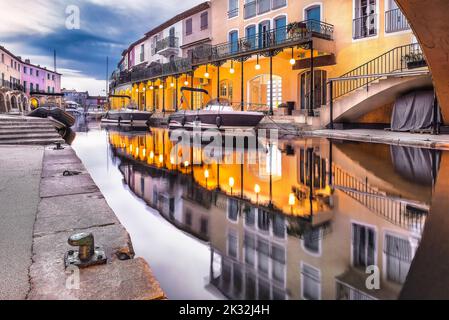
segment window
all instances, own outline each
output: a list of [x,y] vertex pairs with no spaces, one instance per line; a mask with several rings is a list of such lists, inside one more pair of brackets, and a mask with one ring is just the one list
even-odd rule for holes
[[255,208],[250,206],[246,205],[244,210],[245,214],[245,225],[247,226],[251,226],[251,227],[255,225]]
[[25,92],[27,89],[27,81],[24,81],[23,84]]
[[52,75],[52,79],[54,82],[55,78],[55,75]]
[[50,93],[51,91],[50,90],[50,86],[47,87],[47,92]]
[[238,239],[236,234],[232,232],[229,232],[227,238],[227,253],[229,257],[236,258],[237,260],[238,254]]
[[40,91],[39,86],[39,84],[36,84],[36,92],[39,92]]
[[321,235],[321,231],[320,228],[315,228],[306,232],[303,237],[302,243],[305,250],[310,253],[315,254],[319,254],[320,252]]
[[412,259],[412,250],[409,240],[400,238],[388,234],[386,235],[384,252],[386,257],[386,265],[387,279],[390,281],[395,282],[399,284],[404,284],[411,265]]
[[51,74],[47,73],[47,80],[50,80],[50,75]]
[[229,199],[228,206],[228,219],[235,222],[238,220],[239,208],[239,204],[237,200],[235,199]]
[[231,47],[230,49],[232,54],[238,52],[238,31],[231,31],[229,34],[229,42],[231,43]]
[[363,225],[353,224],[352,227],[352,249],[353,265],[356,267],[361,267],[365,268],[371,265],[375,265],[375,256],[376,252],[375,237],[376,235],[374,229]]
[[321,280],[320,271],[313,267],[303,263],[301,267],[301,295],[303,299],[312,300],[319,300],[321,297],[320,288],[321,284]]
[[188,210],[187,212],[186,210],[185,217],[185,222],[187,226],[191,227],[192,225],[192,213]]
[[55,89],[56,88],[52,87],[52,93],[55,93]]
[[208,220],[206,218],[202,217],[200,221],[200,233],[204,234],[202,235],[207,235],[208,233]]
[[192,18],[190,18],[186,20],[186,35],[191,35],[192,33]]
[[239,12],[239,0],[228,0],[228,18],[232,18],[238,16]]
[[401,10],[398,6],[395,0],[388,0],[388,4],[387,9],[388,9],[385,13],[385,33],[389,33],[407,30],[410,30],[410,26],[407,20]]
[[4,55],[2,52],[1,57],[1,62],[4,63]]
[[354,14],[355,18],[353,22],[353,39],[358,39],[375,36],[377,35],[377,0],[355,0],[355,8]]
[[285,252],[285,248],[276,245],[272,245],[272,278],[279,282],[283,284],[285,283],[285,265],[286,261]]
[[20,73],[21,66],[22,65],[18,64],[18,70]]
[[268,274],[269,270],[270,255],[269,244],[264,240],[260,239],[259,238],[257,242],[258,262],[258,270],[265,274]]
[[204,30],[208,28],[208,12],[206,11],[201,14],[201,30]]
[[[39,70],[36,70],[36,77],[39,77]],[[32,71],[32,70],[31,69],[31,71]],[[32,74],[32,73],[31,72],[31,74]]]
[[12,59],[11,60],[11,68],[15,67],[14,66],[14,63]]
[[[250,103],[256,106],[269,106],[270,102],[270,96],[271,92],[270,87],[270,76],[267,74],[256,77],[250,81],[250,88],[249,86],[250,94]],[[273,107],[276,108],[283,102],[282,77],[273,74]]]
[[245,234],[244,241],[245,262],[245,263],[253,268],[255,265],[256,245],[256,241],[253,236],[249,235],[250,234]]
[[230,100],[228,101],[232,101],[233,97],[233,84],[231,81],[227,80],[222,80],[220,83],[220,98],[224,98]]
[[245,35],[247,42],[249,45],[249,49],[255,49],[257,48],[256,43],[257,45],[257,41],[256,26],[254,25],[250,26],[248,26],[245,31]]
[[284,239],[285,235],[286,228],[285,227],[285,219],[283,216],[279,215],[275,215],[273,219],[273,234],[278,238]]
[[140,62],[143,62],[144,60],[144,55],[145,47],[143,43],[140,48]]
[[30,75],[33,75],[33,70],[34,69],[30,68]]
[[30,92],[34,92],[34,87],[33,83],[30,83]]
[[261,209],[259,209],[258,216],[258,228],[261,230],[265,231],[269,231],[270,221],[269,217],[269,213]]

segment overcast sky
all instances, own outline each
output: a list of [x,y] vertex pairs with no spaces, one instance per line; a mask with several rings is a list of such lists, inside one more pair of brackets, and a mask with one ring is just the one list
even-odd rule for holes
[[[87,90],[92,94],[104,94],[106,73],[106,57],[109,56],[110,65],[109,70],[115,69],[121,53],[129,44],[138,39],[145,33],[154,27],[175,15],[203,1],[204,0],[0,0],[0,44],[24,59],[29,58],[32,63],[53,68],[53,49],[57,51],[57,67],[59,72],[63,73],[62,86],[70,89]],[[67,7],[73,5],[80,9],[80,29],[67,29],[66,20],[72,21],[66,11]]]

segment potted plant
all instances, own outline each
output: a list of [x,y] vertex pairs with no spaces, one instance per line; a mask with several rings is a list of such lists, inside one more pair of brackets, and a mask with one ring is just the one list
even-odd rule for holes
[[300,22],[292,22],[287,25],[287,32],[291,38],[294,38],[300,36],[306,31],[306,27],[304,23]]
[[411,52],[411,53],[404,55],[403,62],[404,60],[407,64],[407,68],[410,69],[418,68],[427,66],[427,63],[422,52]]

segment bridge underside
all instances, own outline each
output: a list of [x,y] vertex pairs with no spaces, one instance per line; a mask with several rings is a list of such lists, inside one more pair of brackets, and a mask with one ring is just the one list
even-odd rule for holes
[[437,91],[437,95],[442,109],[444,123],[449,125],[449,27],[449,20],[447,14],[449,11],[449,1],[445,0],[396,0],[407,18],[422,47],[433,76],[433,81]]

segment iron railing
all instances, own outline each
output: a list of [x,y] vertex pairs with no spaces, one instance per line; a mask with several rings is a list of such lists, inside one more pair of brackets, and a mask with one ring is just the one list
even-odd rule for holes
[[272,8],[273,10],[283,7],[287,5],[287,0],[272,0]]
[[141,81],[161,77],[165,77],[178,74],[187,73],[192,72],[192,65],[189,59],[184,58],[182,59],[176,59],[173,61],[166,63],[153,65],[149,67],[140,68],[136,70],[130,71],[121,72],[115,75],[115,79],[111,81],[110,87],[112,88],[121,84],[137,81]]
[[353,22],[353,39],[358,39],[376,36],[378,32],[377,19],[377,14],[372,14],[370,15],[362,16],[362,17],[354,19]]
[[309,41],[314,37],[318,37],[330,40],[333,38],[333,25],[328,24],[317,20],[308,20],[296,24],[298,28],[291,28],[287,26],[281,28],[273,29],[263,33],[259,33],[253,36],[246,37],[213,46],[207,45],[202,45],[198,46],[192,50],[192,63],[198,64],[228,59],[232,57],[237,57],[241,55],[250,55],[267,50],[285,47],[296,44]]
[[255,0],[244,4],[244,18],[247,19],[251,18],[257,15],[257,1]]
[[6,88],[8,88],[12,90],[25,91],[25,89],[23,85],[18,83],[14,83],[6,80],[0,80],[0,86]]
[[154,54],[155,54],[162,51],[166,49],[179,49],[179,38],[174,36],[170,36],[158,41],[157,41],[155,46],[154,49]]
[[411,231],[422,233],[429,210],[427,206],[418,204],[404,199],[390,197],[386,194],[369,185],[367,181],[363,181],[359,179],[335,165],[333,165],[333,175],[334,187],[342,191],[363,205],[371,211],[382,217],[388,221],[396,225]]
[[[168,76],[177,74],[188,73],[192,71],[192,66],[204,64],[230,59],[259,54],[273,50],[281,50],[288,47],[303,44],[311,41],[313,37],[316,37],[328,40],[332,40],[334,27],[330,24],[315,20],[308,20],[303,22],[295,23],[295,27],[287,26],[271,30],[263,33],[212,46],[207,44],[198,45],[189,51],[188,58],[178,59],[168,63],[154,65],[150,67],[140,68],[131,71],[117,72],[116,70],[111,78],[111,88],[118,85],[129,82]],[[169,37],[159,42],[165,45],[179,44],[175,41],[170,43]],[[158,48],[156,45],[153,49],[155,51],[162,46],[160,44]]]
[[385,29],[386,33],[390,33],[408,30],[410,30],[410,26],[407,19],[399,8],[391,10],[385,12]]
[[[425,66],[425,62],[421,47],[418,43],[406,45],[397,47],[379,56],[356,68],[346,73],[338,78],[344,81],[332,81],[333,88],[332,89],[333,94],[332,97],[333,100],[365,86],[368,87],[371,83],[380,79],[378,75],[404,71],[415,66],[413,65]],[[344,80],[345,77],[351,78],[352,77],[357,78],[350,80]],[[364,76],[368,76],[373,75],[372,77],[361,77]]]

